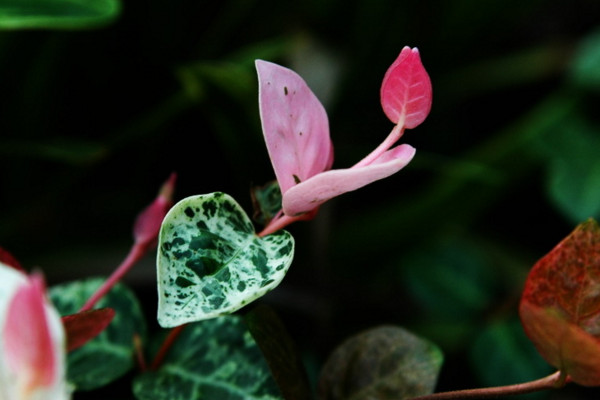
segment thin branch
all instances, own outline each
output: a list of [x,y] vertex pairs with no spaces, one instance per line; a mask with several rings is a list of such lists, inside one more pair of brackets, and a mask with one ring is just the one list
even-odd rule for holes
[[557,371],[549,376],[533,381],[518,384],[487,388],[483,388],[462,390],[447,392],[436,393],[429,395],[412,398],[411,400],[445,400],[468,399],[477,399],[492,398],[504,396],[530,393],[532,392],[563,387],[568,382],[568,377],[561,373],[561,371]]

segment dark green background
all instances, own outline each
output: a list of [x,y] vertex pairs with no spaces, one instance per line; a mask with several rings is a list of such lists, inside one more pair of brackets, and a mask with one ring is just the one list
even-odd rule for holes
[[[297,256],[283,284],[263,300],[276,307],[316,371],[336,343],[362,329],[387,322],[406,326],[438,343],[447,357],[440,381],[441,390],[505,383],[537,378],[548,372],[521,331],[516,315],[519,293],[529,268],[586,217],[600,217],[600,128],[598,115],[600,79],[600,3],[596,0],[409,1],[375,0],[251,1],[183,1],[127,0],[114,23],[88,30],[0,30],[0,245],[15,254],[27,268],[41,267],[51,283],[109,272],[124,257],[131,240],[131,225],[137,212],[152,200],[161,184],[173,170],[178,174],[176,198],[216,191],[228,192],[251,214],[250,186],[274,179],[259,126],[254,58],[264,58],[296,69],[326,102],[336,154],[334,167],[349,167],[373,149],[393,128],[381,110],[378,97],[382,76],[404,45],[417,46],[434,85],[433,109],[427,120],[402,139],[418,149],[413,163],[392,177],[325,204],[314,221],[289,227],[297,242]],[[155,268],[151,255],[125,279],[143,298],[150,319],[155,317]],[[573,388],[556,394],[576,399],[597,396],[597,391]]]

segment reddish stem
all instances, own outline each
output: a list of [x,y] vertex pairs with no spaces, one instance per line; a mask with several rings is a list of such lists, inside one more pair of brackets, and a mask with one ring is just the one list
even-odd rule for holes
[[288,216],[283,214],[279,217],[274,217],[265,227],[262,231],[257,234],[260,238],[270,234],[274,233],[279,230],[294,222],[302,220],[308,217],[304,214],[299,216],[293,217]]
[[534,381],[532,381],[518,384],[488,388],[484,388],[461,390],[448,392],[436,393],[429,395],[411,398],[411,400],[449,400],[464,399],[487,398],[530,393],[531,392],[563,387],[568,382],[569,378],[560,372],[562,371],[558,371],[548,376]]
[[362,167],[368,165],[376,159],[382,154],[389,149],[400,139],[403,134],[404,130],[403,122],[395,126],[390,133],[382,143],[374,150],[351,168],[355,168]]
[[161,365],[165,357],[175,341],[186,325],[187,324],[183,324],[172,329],[171,330],[163,342],[161,346],[151,364],[150,369],[155,370]]
[[92,309],[97,302],[112,289],[113,286],[117,284],[122,277],[130,270],[132,266],[144,256],[147,250],[147,245],[135,243],[132,247],[129,253],[125,259],[102,285],[87,301],[78,312],[86,311]]

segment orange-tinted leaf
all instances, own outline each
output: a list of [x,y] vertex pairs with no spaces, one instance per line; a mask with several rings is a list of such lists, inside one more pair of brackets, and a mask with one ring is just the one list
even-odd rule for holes
[[579,226],[550,252],[536,263],[528,276],[520,305],[520,315],[525,330],[542,356],[551,364],[566,373],[573,381],[586,386],[600,385],[600,228],[595,220],[590,219]]
[[67,335],[67,350],[72,351],[82,346],[90,340],[94,338],[106,328],[112,320],[115,314],[114,310],[110,308],[101,308],[82,312],[62,317],[63,324]]

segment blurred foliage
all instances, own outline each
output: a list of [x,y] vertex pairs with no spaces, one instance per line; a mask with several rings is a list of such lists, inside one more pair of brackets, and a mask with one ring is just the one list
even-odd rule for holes
[[101,26],[113,21],[119,15],[120,7],[120,0],[0,0],[0,29],[44,29],[48,28],[59,29],[86,29]]
[[[584,218],[600,216],[600,123],[597,111],[600,98],[600,4],[597,0],[407,1],[375,0],[283,2],[271,0],[179,1],[127,0],[111,24],[85,30],[0,30],[0,243],[26,264],[41,266],[52,283],[102,272],[119,263],[136,212],[151,200],[158,185],[174,170],[179,174],[177,197],[216,191],[229,192],[248,212],[252,209],[249,189],[274,179],[259,126],[254,59],[261,58],[287,65],[302,75],[327,106],[336,153],[335,167],[349,166],[373,149],[392,127],[381,111],[378,98],[382,75],[404,45],[417,46],[434,84],[433,112],[418,130],[406,132],[404,141],[418,148],[414,161],[401,173],[325,205],[312,223],[299,223],[290,228],[297,241],[297,257],[284,283],[264,300],[280,311],[291,335],[305,353],[322,362],[330,351],[345,338],[365,328],[386,323],[404,325],[438,344],[447,356],[438,388],[451,389],[487,385],[486,362],[471,355],[491,343],[507,343],[506,364],[527,362],[531,344],[510,345],[520,292],[528,269]],[[154,267],[133,273],[130,283],[151,305],[156,301]],[[516,381],[531,378],[521,368],[496,372]],[[597,392],[569,389],[571,398],[597,397]],[[494,366],[505,366],[490,353],[484,354]]]

